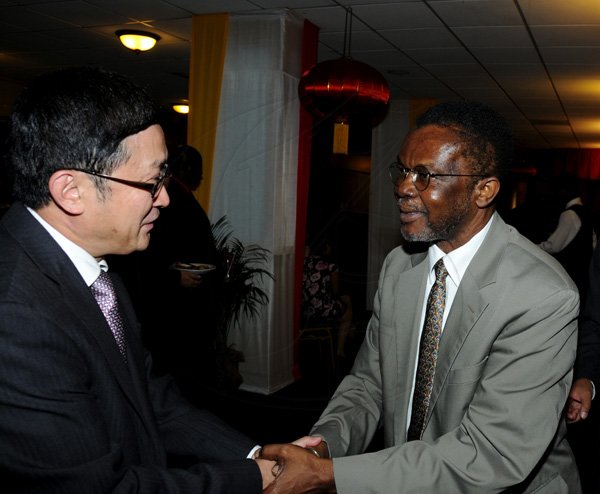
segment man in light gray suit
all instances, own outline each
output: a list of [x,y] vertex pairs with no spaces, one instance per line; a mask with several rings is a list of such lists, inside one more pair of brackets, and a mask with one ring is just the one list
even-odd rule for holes
[[[564,409],[571,382],[576,347],[579,300],[575,285],[557,262],[505,223],[495,211],[502,171],[510,164],[512,144],[510,129],[496,112],[480,104],[462,101],[437,105],[422,115],[402,146],[397,162],[390,166],[405,244],[389,253],[382,270],[372,316],[365,338],[350,374],[346,376],[310,434],[324,438],[313,450],[290,445],[268,445],[261,454],[278,462],[278,476],[267,493],[337,492],[342,493],[489,493],[494,492],[579,493],[580,485],[575,463],[565,436]],[[433,351],[425,352],[427,301],[432,285],[444,286]],[[383,427],[385,449],[364,455],[378,428]],[[423,387],[422,363],[429,362],[433,378]],[[432,270],[441,259],[443,274],[437,282]]]

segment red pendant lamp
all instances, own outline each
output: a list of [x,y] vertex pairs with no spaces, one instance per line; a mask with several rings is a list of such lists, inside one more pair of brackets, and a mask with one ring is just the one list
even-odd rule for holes
[[334,117],[334,134],[333,153],[347,154],[348,150],[349,123],[351,118],[366,119],[373,127],[381,122],[385,116],[389,105],[390,93],[387,81],[377,70],[365,63],[354,60],[345,54],[350,52],[352,12],[350,8],[346,8],[346,18],[344,48],[344,56],[339,59],[325,61],[317,64],[304,73],[299,83],[298,93],[302,106],[317,118]]

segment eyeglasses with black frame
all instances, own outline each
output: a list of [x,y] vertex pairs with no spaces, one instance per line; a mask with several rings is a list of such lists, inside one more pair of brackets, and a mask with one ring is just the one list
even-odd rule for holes
[[427,189],[430,183],[430,178],[445,177],[486,177],[489,175],[479,174],[458,174],[438,173],[430,172],[424,165],[418,165],[414,168],[409,168],[397,161],[395,161],[388,166],[388,170],[391,181],[395,186],[404,181],[410,173],[412,176],[412,181],[415,187],[419,191],[423,191]]
[[144,190],[150,193],[154,201],[158,196],[162,187],[167,186],[171,177],[171,174],[168,163],[164,163],[159,175],[156,180],[156,182],[141,182],[128,180],[101,174],[87,170],[77,169],[78,171],[101,178]]

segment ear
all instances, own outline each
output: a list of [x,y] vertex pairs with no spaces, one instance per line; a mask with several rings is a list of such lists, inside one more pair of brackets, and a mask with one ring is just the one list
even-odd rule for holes
[[77,172],[73,170],[58,170],[50,177],[49,184],[49,190],[55,204],[69,214],[76,215],[81,214],[85,208],[82,199],[81,178]]
[[490,206],[500,191],[500,183],[497,177],[485,177],[478,182],[475,187],[475,201],[478,207],[482,209]]

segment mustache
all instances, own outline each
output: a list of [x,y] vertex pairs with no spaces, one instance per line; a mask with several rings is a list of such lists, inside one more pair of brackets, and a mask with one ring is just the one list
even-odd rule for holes
[[395,192],[394,197],[395,195],[397,205],[401,212],[406,213],[418,212],[423,213],[427,213],[427,209],[423,205],[419,205],[414,203],[411,203],[408,199],[404,199],[399,196]]

